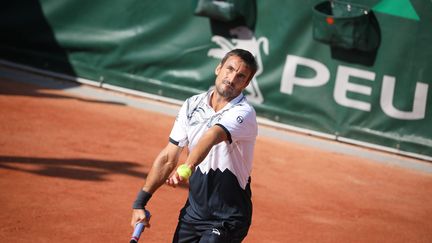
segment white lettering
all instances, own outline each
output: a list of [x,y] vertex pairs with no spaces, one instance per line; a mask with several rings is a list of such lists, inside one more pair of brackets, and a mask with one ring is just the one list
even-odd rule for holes
[[[283,71],[280,90],[283,93],[291,95],[295,86],[310,87],[316,87],[324,85],[330,80],[330,73],[328,69],[324,64],[312,59],[291,55],[287,55],[285,65]],[[372,87],[362,84],[352,82],[352,78],[374,81],[377,75],[373,72],[359,69],[340,65],[337,70],[333,95],[336,103],[343,106],[369,112],[371,109],[372,103],[365,100],[360,100],[349,96],[350,92],[370,97],[372,93]],[[384,75],[382,85],[380,99],[380,105],[384,113],[388,116],[396,119],[407,120],[417,120],[424,119],[426,111],[429,85],[427,83],[417,82],[411,110],[407,109],[403,110],[396,108],[393,104],[395,92],[395,77]],[[315,72],[315,76],[310,78],[298,77],[297,71],[300,65],[309,68]]]
[[[282,77],[280,89],[281,93],[291,94],[293,93],[293,89],[295,85],[307,87],[314,87],[323,85],[328,82],[330,77],[330,73],[326,66],[319,62],[314,60],[292,55],[287,55],[286,61],[283,72]],[[301,78],[296,76],[297,65],[302,65],[313,69],[316,73],[315,77],[311,78]]]
[[350,77],[356,77],[364,79],[373,81],[375,78],[375,73],[371,72],[348,67],[344,66],[339,66],[337,72],[335,84],[334,95],[335,101],[340,105],[357,109],[366,111],[370,111],[371,107],[370,103],[353,99],[347,97],[347,92],[354,92],[370,96],[372,91],[371,87],[366,86],[358,84],[350,83],[349,80]]
[[413,106],[411,111],[401,111],[397,109],[393,106],[394,95],[395,85],[395,78],[390,76],[385,75],[383,79],[382,90],[381,92],[380,103],[384,113],[391,117],[399,119],[410,120],[423,119],[425,116],[426,107],[428,90],[428,84],[423,83],[419,82],[416,85],[415,93],[414,97]]

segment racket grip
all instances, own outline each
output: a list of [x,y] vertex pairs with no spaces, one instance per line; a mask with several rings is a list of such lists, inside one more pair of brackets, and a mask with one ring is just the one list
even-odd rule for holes
[[[145,226],[143,222],[139,222],[135,224],[134,230],[131,238],[130,243],[137,243],[141,235],[145,228]],[[149,220],[151,216],[150,212],[146,210],[145,211],[146,219]]]
[[144,223],[140,222],[136,224],[134,228],[134,231],[131,238],[130,243],[137,243],[141,235],[141,234],[144,230]]

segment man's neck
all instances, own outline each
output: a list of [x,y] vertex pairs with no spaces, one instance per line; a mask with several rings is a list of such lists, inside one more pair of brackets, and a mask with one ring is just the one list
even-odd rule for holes
[[211,96],[210,101],[210,105],[213,109],[216,113],[217,112],[224,108],[233,98],[229,98],[229,99],[220,95],[215,91],[214,91]]

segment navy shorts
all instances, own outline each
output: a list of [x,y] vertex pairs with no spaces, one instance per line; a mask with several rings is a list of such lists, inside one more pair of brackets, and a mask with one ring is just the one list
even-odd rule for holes
[[246,236],[250,227],[236,228],[230,227],[226,224],[222,223],[217,225],[205,224],[191,224],[179,221],[173,239],[173,243],[240,243]]

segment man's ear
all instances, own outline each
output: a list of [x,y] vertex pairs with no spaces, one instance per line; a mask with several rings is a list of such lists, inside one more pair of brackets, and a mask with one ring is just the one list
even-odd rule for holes
[[217,76],[219,73],[221,69],[221,64],[217,64],[219,65],[215,68],[215,75]]
[[244,87],[245,88],[250,84],[251,80],[250,78],[245,84]]
[[247,87],[253,78],[255,74],[256,73],[251,73],[249,79],[246,83],[246,86],[244,87]]

